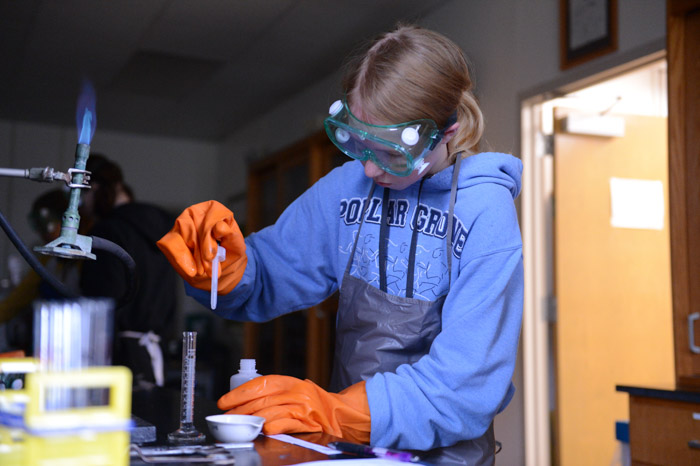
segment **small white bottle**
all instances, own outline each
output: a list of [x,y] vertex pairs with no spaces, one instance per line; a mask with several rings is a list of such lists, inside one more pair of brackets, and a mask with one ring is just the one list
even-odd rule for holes
[[241,359],[239,372],[235,374],[230,377],[230,391],[242,384],[254,378],[261,376],[256,370],[256,359]]

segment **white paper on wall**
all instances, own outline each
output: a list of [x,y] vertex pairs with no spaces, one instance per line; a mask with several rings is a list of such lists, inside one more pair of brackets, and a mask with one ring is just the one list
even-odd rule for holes
[[665,212],[663,183],[659,180],[646,180],[611,177],[610,181],[611,199],[611,223],[612,227],[625,228],[662,230],[664,225],[664,218]]

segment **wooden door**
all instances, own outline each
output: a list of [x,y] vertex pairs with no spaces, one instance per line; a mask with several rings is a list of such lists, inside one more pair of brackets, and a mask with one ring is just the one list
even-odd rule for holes
[[[691,351],[688,330],[690,316],[700,311],[700,97],[700,6],[700,0],[667,0],[667,35],[669,98],[669,166],[672,263],[673,285],[673,312],[674,318],[676,379],[677,385],[700,390],[700,354]],[[700,345],[700,325],[696,322],[694,336],[695,344]]]
[[[334,326],[337,300],[334,296],[317,305],[305,310],[288,314],[262,324],[247,322],[244,326],[243,356],[247,358],[255,358],[259,373],[265,374],[280,374],[309,379],[326,388],[330,378],[334,341]],[[315,182],[333,168],[348,160],[330,141],[324,132],[320,131],[285,148],[251,165],[248,178],[248,213],[247,226],[250,232],[254,232],[274,223],[285,208]]]
[[[667,186],[666,118],[625,116],[625,137],[611,137],[565,134],[555,129],[554,156],[554,195],[555,289],[557,306],[555,330],[556,426],[559,462],[562,466],[610,464],[615,448],[614,421],[628,418],[627,395],[615,391],[616,384],[631,382],[638,384],[672,384],[674,380]],[[611,227],[611,181],[612,177],[636,180],[660,180],[663,184],[665,214],[662,230]],[[554,121],[559,121],[563,111],[557,108]]]

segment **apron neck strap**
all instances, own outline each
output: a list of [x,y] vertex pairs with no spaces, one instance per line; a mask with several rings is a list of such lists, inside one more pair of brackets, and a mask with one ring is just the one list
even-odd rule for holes
[[372,198],[376,185],[374,181],[372,182],[369,193],[364,204],[359,226],[356,235],[355,239],[353,243],[353,247],[348,260],[345,271],[346,275],[350,273],[351,268],[354,257],[357,244],[367,211],[371,202]]
[[387,290],[386,263],[387,261],[388,233],[388,229],[389,217],[388,213],[389,201],[389,195],[390,193],[388,188],[383,188],[382,209],[380,222],[379,243],[378,260],[379,258],[380,288],[381,291],[386,292]]
[[406,283],[406,298],[413,298],[413,288],[415,268],[415,260],[417,244],[418,232],[417,221],[418,223],[418,209],[420,205],[420,200],[423,184],[426,178],[424,176],[420,181],[414,213],[412,229],[413,229],[409,252],[409,258]]
[[448,219],[446,243],[447,243],[447,262],[449,281],[448,283],[451,285],[452,259],[452,248],[454,209],[456,198],[457,188],[462,158],[462,154],[461,152],[457,154],[452,177]]

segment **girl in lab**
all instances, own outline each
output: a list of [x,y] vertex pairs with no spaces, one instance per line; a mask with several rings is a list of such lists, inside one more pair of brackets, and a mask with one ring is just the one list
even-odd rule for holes
[[515,389],[511,381],[515,364],[523,302],[522,244],[514,201],[520,190],[522,163],[512,155],[478,151],[484,119],[475,99],[467,63],[460,49],[443,35],[414,26],[402,26],[373,40],[364,52],[350,59],[340,92],[323,124],[331,141],[352,160],[333,170],[292,203],[274,224],[244,239],[230,211],[214,200],[188,207],[171,230],[158,244],[187,284],[188,294],[207,306],[210,302],[211,264],[220,243],[227,253],[219,268],[217,314],[228,319],[263,321],[318,304],[339,289],[335,356],[330,392],[309,381],[278,375],[261,376],[220,397],[219,407],[231,413],[265,416],[265,433],[322,432],[375,446],[428,451],[423,459],[437,463],[493,464],[495,452],[493,420],[511,401]]

